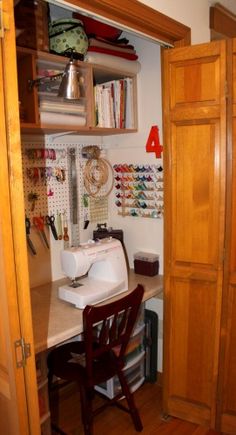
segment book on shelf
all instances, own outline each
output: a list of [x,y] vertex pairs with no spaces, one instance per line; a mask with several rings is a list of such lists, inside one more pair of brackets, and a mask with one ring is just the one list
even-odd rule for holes
[[133,92],[133,82],[132,78],[126,78],[124,79],[114,80],[95,85],[94,89],[95,109],[96,118],[98,127],[113,128],[117,128],[121,129],[126,128],[134,128]]
[[125,128],[129,129],[133,129],[135,128],[134,111],[134,102],[133,85],[133,81],[131,78],[127,78],[125,79],[126,87],[126,100],[125,109],[126,107],[125,116]]

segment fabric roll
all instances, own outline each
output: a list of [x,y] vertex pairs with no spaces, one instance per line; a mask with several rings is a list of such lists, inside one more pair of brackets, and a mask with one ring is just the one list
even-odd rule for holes
[[43,113],[44,111],[57,112],[68,113],[77,114],[81,114],[85,113],[85,109],[84,105],[71,103],[61,102],[56,101],[52,100],[40,99],[40,109]]
[[85,58],[85,62],[101,65],[105,66],[103,67],[113,68],[128,74],[137,74],[141,69],[141,65],[139,61],[131,61],[126,59],[122,59],[122,63],[119,57],[114,56],[106,54],[94,52],[90,52],[86,54]]
[[86,118],[81,116],[70,115],[59,113],[41,111],[40,114],[40,119],[42,124],[49,124],[47,125],[53,124],[57,125],[59,124],[63,125],[84,126],[86,125]]

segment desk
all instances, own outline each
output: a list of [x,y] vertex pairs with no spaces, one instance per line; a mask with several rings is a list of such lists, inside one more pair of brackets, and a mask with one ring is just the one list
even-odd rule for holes
[[[73,305],[58,298],[58,286],[68,283],[68,279],[62,279],[40,286],[31,289],[31,295],[32,315],[34,339],[35,353],[38,353],[63,342],[83,332],[82,313],[84,311],[77,308]],[[162,276],[158,275],[151,277],[135,274],[133,270],[129,270],[129,291],[122,293],[116,297],[108,299],[105,303],[109,302],[125,295],[136,287],[138,283],[142,284],[145,290],[143,302],[162,292],[163,288],[163,280]]]

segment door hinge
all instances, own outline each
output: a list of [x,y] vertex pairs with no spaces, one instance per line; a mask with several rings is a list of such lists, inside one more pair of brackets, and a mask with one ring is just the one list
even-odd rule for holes
[[4,38],[4,32],[5,30],[9,30],[10,26],[9,21],[9,14],[3,10],[3,0],[0,0],[0,38]]
[[24,338],[19,338],[21,339],[15,341],[15,348],[16,360],[16,364],[17,368],[25,367],[27,358],[29,358],[31,355],[31,348],[30,343],[25,343],[25,342]]

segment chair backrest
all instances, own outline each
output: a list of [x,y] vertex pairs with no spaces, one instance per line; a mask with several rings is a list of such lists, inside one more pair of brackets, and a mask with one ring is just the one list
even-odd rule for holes
[[[86,306],[83,312],[83,320],[85,347],[86,367],[89,384],[93,384],[93,361],[99,358],[107,352],[112,352],[118,364],[123,364],[123,358],[134,327],[142,300],[144,292],[143,286],[139,284],[132,292],[116,301],[100,306]],[[94,333],[96,324],[96,337]],[[95,342],[97,346],[93,346]]]

